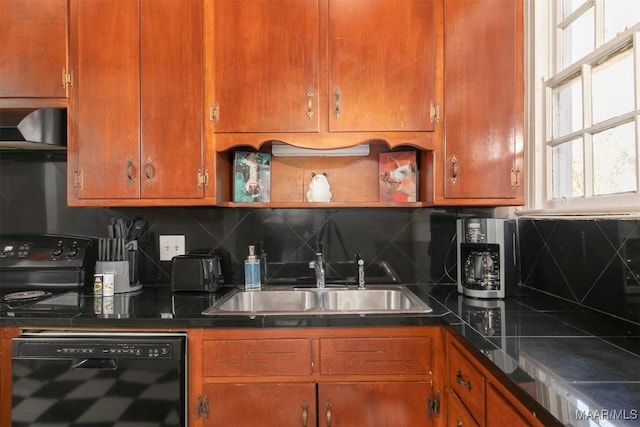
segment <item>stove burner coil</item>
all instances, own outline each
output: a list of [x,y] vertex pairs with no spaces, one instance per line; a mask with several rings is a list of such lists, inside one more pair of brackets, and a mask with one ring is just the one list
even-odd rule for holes
[[14,301],[27,301],[42,298],[53,294],[47,291],[41,290],[29,290],[25,291],[15,292],[5,295],[2,299],[7,302]]

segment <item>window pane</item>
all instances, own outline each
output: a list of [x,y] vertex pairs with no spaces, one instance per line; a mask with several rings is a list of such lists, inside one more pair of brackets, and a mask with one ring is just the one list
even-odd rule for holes
[[552,187],[554,199],[577,197],[584,196],[584,176],[583,147],[582,138],[558,145],[552,148]]
[[632,111],[634,107],[634,101],[633,58],[630,51],[627,52],[612,59],[594,69],[592,77],[592,99],[593,123],[598,123],[625,113]]
[[574,11],[586,1],[587,0],[564,0],[563,3],[563,17],[565,17],[572,13]]
[[594,175],[593,179],[594,195],[602,195],[637,191],[638,160],[636,151],[635,128],[634,123],[632,122],[608,130],[593,136],[593,143]]
[[637,0],[605,0],[604,7],[604,38],[605,42],[611,40],[619,33],[632,26],[636,23],[640,21],[640,2]]
[[582,117],[582,94],[581,79],[574,79],[566,84],[554,89],[552,106],[553,122],[552,132],[554,138],[573,132],[582,128],[583,124]]
[[594,50],[595,43],[594,16],[593,6],[562,31],[562,68],[566,67]]

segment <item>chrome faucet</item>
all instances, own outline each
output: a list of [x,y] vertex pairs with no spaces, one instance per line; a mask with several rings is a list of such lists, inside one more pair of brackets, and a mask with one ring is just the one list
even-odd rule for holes
[[316,283],[316,287],[321,289],[325,287],[325,263],[323,251],[323,243],[318,243],[315,255],[315,259],[309,263],[309,267],[315,269]]

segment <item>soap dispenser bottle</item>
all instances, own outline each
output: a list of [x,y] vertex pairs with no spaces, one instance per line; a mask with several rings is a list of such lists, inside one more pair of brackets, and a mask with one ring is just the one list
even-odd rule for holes
[[256,257],[255,249],[255,245],[250,245],[248,248],[249,253],[247,258],[244,262],[245,282],[245,290],[250,291],[261,290],[260,265],[260,259]]

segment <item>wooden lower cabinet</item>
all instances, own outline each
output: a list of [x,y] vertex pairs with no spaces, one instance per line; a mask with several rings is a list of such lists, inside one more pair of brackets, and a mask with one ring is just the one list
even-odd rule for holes
[[427,402],[432,394],[432,386],[430,382],[349,382],[347,383],[319,383],[318,388],[318,417],[320,426],[387,426],[400,427],[427,426],[434,425],[435,417],[428,414]]
[[230,384],[204,384],[203,389],[204,395],[208,397],[208,417],[204,421],[204,426],[233,426],[237,427],[252,426],[306,426],[311,427],[316,425],[316,383],[232,383]]
[[514,383],[490,361],[462,337],[449,329],[446,334],[447,366],[446,384],[447,426],[501,427],[505,426],[532,427],[559,427],[563,425],[521,388]]
[[12,379],[11,372],[11,340],[19,334],[19,330],[16,328],[7,328],[0,328],[0,426],[7,426],[11,425],[11,383]]
[[[478,425],[467,409],[458,397],[455,392],[449,391],[446,403],[447,405],[447,426],[464,427],[478,427]],[[502,424],[505,426],[510,425],[515,427],[515,424]]]
[[306,328],[250,330],[244,329],[209,329],[190,332],[190,426],[278,426],[342,426],[393,427],[438,426],[439,393],[441,365],[444,361],[441,327],[390,327],[386,328]]
[[505,397],[491,384],[488,384],[487,389],[487,398],[486,417],[487,426],[531,426],[532,424],[526,421],[513,405],[507,401]]

